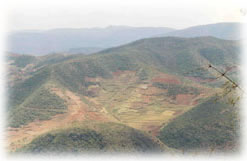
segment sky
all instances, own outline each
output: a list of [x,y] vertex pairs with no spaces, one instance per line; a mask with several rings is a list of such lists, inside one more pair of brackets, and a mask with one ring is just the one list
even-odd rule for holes
[[103,27],[111,25],[119,25],[134,26],[138,27],[142,26],[165,27],[180,29],[196,25],[207,24],[221,22],[240,22],[243,15],[241,11],[246,10],[243,6],[243,1],[239,0],[158,0],[79,0],[32,0],[8,0],[7,4],[8,30],[14,31],[19,30],[44,30],[56,28],[80,28]]

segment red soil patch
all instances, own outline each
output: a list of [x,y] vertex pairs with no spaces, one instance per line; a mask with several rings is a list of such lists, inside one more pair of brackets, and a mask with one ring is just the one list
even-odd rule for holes
[[148,126],[144,128],[148,130],[147,131],[151,132],[152,137],[153,136],[157,136],[159,133],[161,126],[152,125],[148,125]]
[[192,105],[197,105],[198,104],[197,100],[194,100],[192,103]]
[[117,71],[112,73],[113,75],[113,80],[116,84],[116,82],[120,83],[124,83],[124,84],[132,82],[137,82],[135,81],[139,78],[136,76],[136,72],[134,71],[129,71],[127,70],[123,71],[119,70]]
[[163,74],[160,74],[160,75],[153,78],[152,81],[153,82],[165,83],[170,84],[181,84],[181,81],[177,78],[176,77],[171,75],[165,74],[161,73]]
[[145,96],[144,94],[142,101],[144,103],[150,103],[151,101],[151,96]]
[[178,104],[187,105],[191,105],[192,103],[193,97],[194,99],[195,95],[187,94],[179,94],[177,95],[176,96],[176,101]]
[[175,116],[181,114],[183,111],[184,110],[176,110],[175,113],[172,114]]
[[108,118],[101,114],[102,113],[94,112],[87,112],[88,119],[92,120],[103,121],[108,121]]
[[8,128],[8,147],[10,151],[14,151],[15,149],[19,148],[28,143],[37,136],[47,132],[51,130],[65,127],[71,125],[71,123],[76,122],[80,122],[86,120],[95,120],[106,121],[109,119],[102,113],[89,111],[89,109],[88,105],[81,101],[80,97],[69,91],[62,92],[60,89],[53,88],[52,91],[62,98],[65,99],[68,105],[68,109],[67,113],[55,115],[52,119],[43,121],[36,120],[26,125],[19,128]]
[[218,80],[216,79],[212,79],[214,78],[208,79],[204,79],[196,77],[186,77],[193,81],[201,83],[207,83],[212,82]]
[[92,78],[94,77],[85,77],[85,81],[88,82],[99,82],[101,78],[96,78],[98,77]]
[[166,91],[167,90],[157,88],[152,86],[151,85],[148,89],[140,91],[140,93],[144,96],[142,97],[148,96],[150,99],[150,96],[153,96],[162,92]]
[[122,74],[124,72],[120,71],[115,71],[117,72],[113,72],[114,77],[115,76],[118,76]]

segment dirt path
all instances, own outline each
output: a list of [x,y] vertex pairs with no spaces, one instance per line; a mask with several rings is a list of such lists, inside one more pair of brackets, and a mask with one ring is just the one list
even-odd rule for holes
[[52,119],[43,121],[39,121],[39,120],[33,122],[19,128],[10,128],[8,129],[7,144],[7,149],[10,151],[15,151],[15,150],[32,141],[34,138],[51,130],[57,129],[62,127],[63,128],[70,125],[74,122],[80,122],[86,120],[95,120],[106,121],[109,119],[103,113],[93,112],[90,111],[88,105],[81,101],[80,97],[76,95],[70,91],[67,90],[63,92],[63,91],[57,88],[53,88],[52,91],[53,92],[65,100],[66,100],[68,106],[68,110],[66,113],[62,114],[55,115]]

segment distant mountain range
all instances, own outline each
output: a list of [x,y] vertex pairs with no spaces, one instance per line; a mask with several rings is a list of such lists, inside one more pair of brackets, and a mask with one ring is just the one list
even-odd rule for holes
[[121,45],[132,42],[139,39],[154,37],[163,37],[167,36],[186,37],[213,36],[221,39],[234,40],[241,39],[240,32],[241,23],[218,23],[216,24],[212,24],[192,27],[180,30],[176,30],[171,28],[163,27],[139,27],[117,26],[112,26],[104,28],[87,28],[75,29],[71,28],[65,29],[56,29],[44,31],[27,30],[18,32],[10,33],[8,39],[9,46],[8,51],[14,53],[36,55],[42,55],[61,52],[65,53],[69,53],[76,54],[74,53],[88,54],[100,51],[102,49],[113,47]]
[[[65,29],[56,29],[44,31],[23,31],[12,33],[10,34],[8,39],[9,45],[8,51],[15,53],[37,55],[43,55],[52,53],[65,52],[69,52],[73,49],[72,53],[74,53],[74,49],[79,48],[81,49],[80,53],[85,51],[87,54],[89,48],[93,49],[100,48],[107,48],[122,45],[139,39],[152,37],[156,35],[164,34],[168,32],[174,31],[174,29],[162,27],[158,28],[154,27],[139,27],[117,26],[110,26],[105,28],[97,28]],[[93,51],[99,51],[97,50],[90,50]]]
[[162,37],[168,36],[185,37],[189,38],[192,37],[209,36],[213,36],[217,38],[229,40],[238,40],[242,38],[241,35],[241,28],[243,27],[241,23],[219,23],[215,24],[211,24],[205,25],[195,26],[180,30],[178,30],[161,35],[158,35]]

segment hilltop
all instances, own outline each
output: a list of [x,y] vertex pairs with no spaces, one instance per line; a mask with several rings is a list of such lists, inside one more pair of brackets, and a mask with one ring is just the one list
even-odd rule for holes
[[151,138],[146,134],[138,130],[120,124],[112,123],[91,123],[86,123],[86,126],[78,125],[68,128],[66,128],[50,132],[40,136],[32,141],[32,142],[19,150],[20,152],[39,153],[52,153],[50,152],[62,153],[60,152],[66,153],[101,152],[161,152],[165,152],[170,150],[161,143]]

